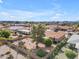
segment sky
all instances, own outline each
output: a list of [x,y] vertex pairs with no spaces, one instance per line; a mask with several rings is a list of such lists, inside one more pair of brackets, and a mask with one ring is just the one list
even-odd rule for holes
[[0,21],[79,21],[79,0],[0,0]]

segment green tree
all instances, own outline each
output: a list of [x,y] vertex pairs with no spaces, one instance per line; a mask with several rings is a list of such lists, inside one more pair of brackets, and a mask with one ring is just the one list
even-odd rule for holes
[[11,33],[7,30],[1,30],[0,32],[0,36],[5,38],[9,38],[10,34]]
[[45,25],[41,24],[36,24],[38,25],[33,25],[32,28],[31,35],[35,42],[36,40],[37,44],[38,42],[42,42],[43,41],[43,37],[46,35],[44,34],[46,27],[45,29]]
[[58,55],[59,52],[62,48],[63,47],[67,44],[67,40],[69,39],[66,38],[64,39],[58,44],[57,45],[51,52],[48,57],[48,59],[55,59],[55,56]]
[[52,40],[50,38],[46,37],[42,38],[44,39],[44,42],[47,47],[51,46],[52,44]]
[[65,52],[65,56],[66,55],[68,59],[73,59],[77,56],[76,52],[75,52],[71,50],[66,50]]

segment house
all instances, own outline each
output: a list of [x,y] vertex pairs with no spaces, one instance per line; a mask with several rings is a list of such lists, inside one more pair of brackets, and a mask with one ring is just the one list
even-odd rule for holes
[[45,33],[46,37],[50,37],[51,38],[57,42],[58,42],[65,38],[65,33],[61,31],[55,32],[54,32],[50,30],[51,31],[46,31]]
[[68,43],[74,44],[79,43],[79,35],[75,34],[74,34],[69,38]]
[[30,27],[18,26],[12,26],[8,27],[8,29],[19,32],[19,33],[24,34],[30,34],[31,28]]
[[29,35],[30,34],[30,30],[24,29],[20,29],[16,31],[20,33],[20,34],[24,34]]
[[[79,55],[79,52],[79,35],[75,34],[73,34],[69,39],[67,42],[68,42],[70,47],[76,48]],[[79,59],[79,56],[78,54],[78,59]]]
[[71,32],[74,31],[73,27],[69,26],[59,26],[59,29],[63,31],[67,31]]
[[47,29],[57,32],[59,30],[59,26],[57,25],[47,25]]
[[65,26],[59,25],[47,25],[47,28],[53,31],[67,31],[71,32],[74,31],[74,28],[70,26],[66,26],[65,24]]
[[66,41],[74,47],[78,49],[79,49],[79,35],[75,34],[74,34],[68,39],[70,40]]
[[47,29],[53,30],[58,26],[55,25],[47,25]]

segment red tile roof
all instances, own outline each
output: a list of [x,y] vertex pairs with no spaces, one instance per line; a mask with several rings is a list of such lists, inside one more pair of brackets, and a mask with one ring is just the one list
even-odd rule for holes
[[47,31],[46,30],[45,35],[48,37],[54,38],[60,40],[65,36],[65,33],[60,31],[59,32]]
[[54,29],[58,27],[58,28],[63,29],[68,29],[73,28],[69,26],[65,26],[57,25],[47,25],[47,28],[50,29]]

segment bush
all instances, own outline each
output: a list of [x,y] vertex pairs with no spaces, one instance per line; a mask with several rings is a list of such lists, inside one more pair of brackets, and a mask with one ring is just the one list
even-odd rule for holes
[[37,56],[42,57],[46,56],[47,52],[46,52],[41,49],[39,49],[36,53]]
[[71,44],[68,46],[71,50],[75,50],[75,44]]
[[0,32],[0,36],[5,38],[9,38],[10,34],[10,32],[6,30],[1,30]]
[[45,36],[44,41],[45,45],[47,46],[51,46],[52,44],[52,40],[51,39],[47,37],[47,39]]
[[67,40],[69,39],[65,39],[63,40],[59,43],[57,45],[52,52],[48,57],[50,59],[54,59],[57,54],[58,56],[58,54],[64,45],[65,46],[67,44]]
[[65,55],[68,57],[66,58],[73,59],[77,56],[76,52],[75,52],[71,50],[66,50],[65,53]]

